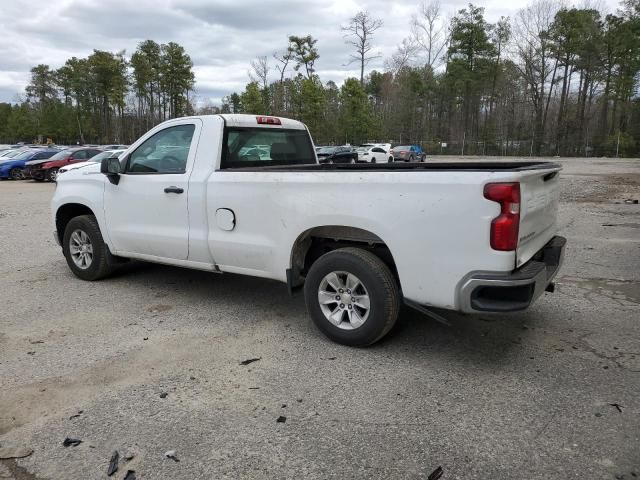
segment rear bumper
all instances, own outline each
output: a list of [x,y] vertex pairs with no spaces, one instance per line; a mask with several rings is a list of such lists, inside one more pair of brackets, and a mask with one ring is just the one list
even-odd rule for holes
[[525,310],[545,291],[556,275],[563,261],[566,242],[564,237],[556,236],[541,249],[531,260],[515,271],[507,273],[483,272],[475,272],[462,281],[458,291],[459,306],[460,310],[467,313],[492,312],[508,312]]

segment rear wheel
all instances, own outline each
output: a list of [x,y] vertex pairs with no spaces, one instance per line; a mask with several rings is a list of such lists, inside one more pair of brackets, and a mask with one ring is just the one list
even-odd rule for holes
[[394,160],[392,156],[389,156],[388,159],[388,163],[393,163]]
[[71,219],[65,229],[63,239],[63,251],[69,267],[76,276],[84,280],[92,281],[101,279],[110,274],[113,270],[114,259],[103,239],[96,218],[91,215],[83,215]]
[[23,179],[23,176],[22,169],[17,167],[14,167],[14,168],[10,170],[10,177],[14,180],[19,180]]
[[344,248],[329,252],[321,257],[311,266],[304,285],[305,299],[308,311],[315,325],[328,337],[335,342],[351,346],[365,346],[373,344],[387,334],[396,322],[400,306],[400,297],[397,283],[392,273],[380,258],[365,250],[357,248]]
[[374,158],[373,158],[371,159],[371,163],[375,163],[373,164],[377,163],[376,159]]

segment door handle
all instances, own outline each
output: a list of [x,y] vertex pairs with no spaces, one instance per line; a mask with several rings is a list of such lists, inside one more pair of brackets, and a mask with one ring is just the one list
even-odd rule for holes
[[185,189],[174,186],[172,186],[164,188],[164,192],[167,193],[172,193],[181,194],[185,191],[183,190]]

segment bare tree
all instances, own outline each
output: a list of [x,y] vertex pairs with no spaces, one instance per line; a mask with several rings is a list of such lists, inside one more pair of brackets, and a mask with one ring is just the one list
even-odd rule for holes
[[285,53],[281,54],[277,52],[273,53],[273,57],[278,63],[275,68],[280,74],[280,83],[283,83],[286,70],[289,64],[293,57],[292,52],[288,49]]
[[255,59],[251,61],[251,69],[248,73],[249,78],[251,82],[254,82],[261,86],[264,91],[268,88],[268,76],[270,69],[268,64],[268,60],[266,56],[260,56]]
[[558,59],[553,53],[553,45],[548,33],[550,27],[554,20],[555,15],[562,5],[558,0],[535,0],[517,13],[515,25],[515,38],[516,54],[518,58],[517,67],[528,86],[527,92],[533,108],[535,117],[534,124],[534,146],[535,153],[539,153],[540,146],[544,138],[550,101],[555,86],[558,67]]
[[401,69],[410,65],[414,58],[419,47],[414,40],[412,36],[407,38],[403,39],[402,43],[397,47],[396,51],[392,54],[391,58],[385,61],[385,68],[391,71],[395,76]]
[[442,61],[442,54],[447,44],[447,32],[446,25],[442,18],[440,4],[438,0],[425,1],[420,5],[418,13],[412,17],[412,37],[414,42],[424,52],[426,65],[434,69],[440,65]]
[[382,19],[375,19],[368,11],[361,11],[351,18],[348,26],[342,27],[342,31],[346,32],[344,35],[346,43],[355,48],[355,53],[350,55],[351,60],[349,63],[360,62],[360,84],[364,85],[364,68],[370,61],[376,58],[380,58],[381,54],[370,54],[373,47],[371,41],[375,33],[383,24]]

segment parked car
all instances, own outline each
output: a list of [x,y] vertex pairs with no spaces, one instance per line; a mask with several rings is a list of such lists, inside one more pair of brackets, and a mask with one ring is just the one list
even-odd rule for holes
[[387,163],[393,161],[393,156],[386,150],[381,146],[361,146],[357,148],[358,160],[359,162],[378,163]]
[[77,163],[69,164],[63,167],[60,167],[58,171],[58,176],[63,173],[72,170],[85,167],[94,163],[100,163],[103,159],[108,158],[116,158],[126,150],[122,149],[120,150],[108,150],[100,153],[92,157],[86,161]]
[[37,181],[45,181],[43,180],[55,181],[57,174],[59,168],[72,163],[83,162],[103,151],[96,148],[70,148],[72,149],[62,150],[47,160],[40,160],[27,162],[24,172],[25,177],[30,177]]
[[392,148],[391,152],[395,161],[413,162],[416,161],[421,162],[424,160],[425,154],[420,146],[414,145],[407,145],[403,146],[397,146]]
[[355,149],[349,146],[332,146],[328,147],[323,147],[317,151],[317,156],[320,163],[356,163],[358,160],[358,154]]
[[60,151],[53,149],[36,149],[34,150],[27,150],[10,159],[5,160],[0,157],[0,178],[6,179],[10,178],[15,180],[19,180],[23,178],[23,171],[26,166],[26,162],[31,161],[45,160],[48,159]]
[[[393,326],[403,303],[422,311],[435,307],[470,313],[525,311],[550,286],[561,264],[566,240],[556,235],[561,165],[537,161],[521,162],[399,163],[390,165],[354,164],[318,165],[309,131],[303,123],[283,118],[246,115],[211,115],[172,119],[153,128],[119,156],[61,174],[51,204],[56,236],[71,271],[79,278],[91,281],[103,278],[129,258],[220,273],[231,272],[278,280],[286,284],[290,292],[303,287],[308,312],[318,328],[334,341],[349,345],[370,345],[383,337]],[[270,145],[270,159],[247,161],[238,152],[259,143]],[[167,146],[189,153],[179,160]]]

